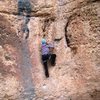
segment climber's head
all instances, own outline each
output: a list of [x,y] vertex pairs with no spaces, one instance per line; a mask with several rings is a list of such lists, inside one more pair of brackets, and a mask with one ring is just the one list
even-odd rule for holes
[[44,39],[42,39],[41,43],[44,44],[46,44],[46,40]]

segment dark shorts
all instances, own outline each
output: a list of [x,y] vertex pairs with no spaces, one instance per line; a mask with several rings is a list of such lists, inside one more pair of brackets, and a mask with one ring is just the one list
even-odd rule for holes
[[49,61],[50,61],[50,62],[53,66],[55,63],[56,58],[56,54],[48,54],[46,55],[42,55],[42,59],[43,63]]

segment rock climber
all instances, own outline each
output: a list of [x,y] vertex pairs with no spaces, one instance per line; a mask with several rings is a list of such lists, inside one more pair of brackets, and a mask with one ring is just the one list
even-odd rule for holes
[[52,44],[48,44],[44,38],[43,38],[41,42],[42,42],[41,45],[41,50],[42,58],[42,62],[44,67],[45,75],[48,79],[49,75],[48,66],[48,60],[52,66],[55,66],[56,54],[53,53],[54,47]]

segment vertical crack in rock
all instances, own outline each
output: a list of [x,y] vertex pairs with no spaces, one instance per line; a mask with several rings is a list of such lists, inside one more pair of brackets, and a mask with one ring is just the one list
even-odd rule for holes
[[24,18],[25,22],[23,26],[22,31],[24,33],[24,37],[26,40],[29,36],[29,29],[27,25],[30,20],[30,18],[26,16]]
[[21,62],[20,67],[21,73],[22,83],[24,90],[21,95],[21,99],[22,97],[23,99],[24,100],[27,98],[28,100],[32,100],[34,97],[34,86],[32,80],[33,80],[32,77],[32,71],[31,73],[32,68],[32,64],[30,58],[30,51],[29,50],[27,41],[23,41],[22,43],[21,52]]
[[70,48],[74,55],[75,54],[77,53],[77,47],[72,44],[72,39],[71,34],[68,34],[68,29],[67,31],[70,21],[71,23],[71,21],[73,17],[74,16],[76,15],[74,14],[68,18],[68,22],[66,23],[65,30],[65,37],[67,46]]
[[49,19],[45,19],[44,22],[43,28],[42,28],[44,33],[45,32],[47,31],[49,26],[50,26],[50,20]]
[[18,0],[18,15],[21,16],[25,16],[23,17],[24,19],[23,18],[24,22],[23,24],[24,24],[21,31],[24,33],[24,36],[26,40],[29,36],[29,31],[28,24],[30,20],[31,9],[31,5],[29,0]]
[[44,23],[42,24],[44,24],[42,28],[43,32],[47,32],[49,27],[50,27],[50,24],[55,21],[55,18],[53,17],[48,18],[44,19]]
[[26,40],[29,36],[29,31],[28,24],[30,20],[31,6],[30,1],[28,0],[18,0],[18,15],[23,17],[24,22],[23,24],[22,22],[23,26],[20,31],[22,33],[24,33],[23,38],[24,36],[24,40],[22,40],[21,55],[21,59],[20,63],[21,61],[20,65],[21,75],[22,83],[24,90],[21,95],[20,99],[23,100],[27,99],[28,100],[32,100],[34,97],[35,92],[34,94],[34,88],[32,80],[32,71],[31,73],[32,68],[32,64],[30,58],[30,52],[28,46],[27,40]]
[[70,47],[70,41],[69,37],[67,33],[67,28],[69,24],[69,19],[65,27],[65,36],[66,42],[68,47]]

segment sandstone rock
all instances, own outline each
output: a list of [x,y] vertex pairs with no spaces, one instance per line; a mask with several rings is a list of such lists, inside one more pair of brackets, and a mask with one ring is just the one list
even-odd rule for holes
[[[31,13],[27,10],[23,10],[19,16],[18,8],[19,10],[18,1],[14,0],[1,0],[0,3],[0,100],[12,100],[10,99],[17,100],[55,100],[99,100],[100,98],[100,57],[100,34],[99,36],[100,28],[100,4],[99,0],[28,0],[24,1],[32,4],[30,5]],[[41,41],[44,33],[48,42],[53,42],[55,47],[54,53],[55,52],[57,56],[55,67],[49,66],[49,70],[50,76],[49,78],[45,78],[43,66],[41,62],[41,55],[40,51]],[[22,30],[28,28],[29,30],[29,34],[25,31]],[[25,39],[26,35],[28,37]]]

